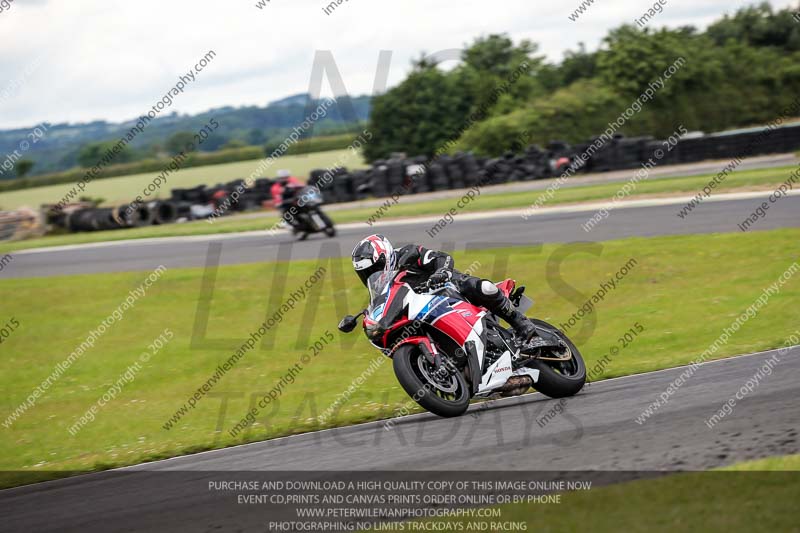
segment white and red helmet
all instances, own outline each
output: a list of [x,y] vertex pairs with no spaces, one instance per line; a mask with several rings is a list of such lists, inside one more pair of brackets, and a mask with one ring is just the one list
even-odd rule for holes
[[394,249],[391,243],[385,236],[378,234],[374,234],[365,238],[358,243],[353,250],[352,255],[353,266],[355,270],[362,282],[366,286],[368,278],[373,274],[377,272],[386,271],[394,269],[395,263],[395,258]]

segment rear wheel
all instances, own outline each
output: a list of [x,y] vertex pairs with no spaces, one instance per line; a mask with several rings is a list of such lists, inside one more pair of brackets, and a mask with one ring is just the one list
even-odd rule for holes
[[538,380],[533,387],[540,392],[552,398],[561,398],[576,395],[583,387],[586,380],[586,368],[580,352],[565,334],[550,324],[537,319],[529,319],[539,328],[544,328],[559,337],[567,347],[561,350],[549,349],[538,358],[531,361],[526,366],[540,371]]
[[323,221],[325,222],[326,226],[324,229],[324,233],[329,237],[335,237],[337,233],[333,222],[327,214],[320,210],[319,214]]
[[396,377],[405,391],[421,406],[433,414],[444,417],[453,417],[462,415],[468,409],[470,398],[469,388],[463,376],[460,372],[451,373],[447,372],[437,373],[423,353],[415,346],[407,345],[397,349],[393,356],[393,366]]

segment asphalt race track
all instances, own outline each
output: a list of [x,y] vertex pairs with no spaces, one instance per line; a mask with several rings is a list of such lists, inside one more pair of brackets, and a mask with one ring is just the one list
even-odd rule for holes
[[[541,425],[542,418],[560,402],[536,394],[473,405],[467,415],[456,419],[441,419],[426,413],[401,418],[388,430],[379,422],[289,437],[147,464],[131,468],[0,491],[0,513],[5,531],[120,531],[158,529],[171,531],[264,530],[267,520],[275,518],[259,505],[237,505],[235,496],[209,490],[209,481],[228,479],[261,470],[260,479],[282,479],[305,470],[311,479],[353,478],[368,470],[397,471],[440,471],[495,470],[539,472],[572,471],[633,471],[655,475],[654,471],[701,470],[761,457],[800,452],[798,398],[800,394],[800,346],[707,363],[700,366],[652,417],[640,425],[635,420],[687,367],[613,379],[588,385],[578,396],[564,400],[563,412]],[[772,373],[763,377],[712,429],[705,423],[772,358]]]
[[[228,480],[337,480],[370,479],[380,476],[425,476],[434,480],[481,471],[506,471],[504,475],[559,479],[590,474],[602,484],[678,471],[699,471],[760,457],[799,453],[800,346],[702,364],[648,420],[636,421],[688,367],[607,380],[588,385],[577,397],[556,401],[537,394],[474,404],[466,415],[452,420],[421,414],[392,419],[391,427],[382,421],[288,437],[105,472],[0,491],[0,514],[3,531],[268,531],[267,520],[292,519],[292,507],[241,504],[234,493],[209,489],[209,483]],[[221,243],[221,265],[349,255],[354,242],[371,231],[385,233],[397,243],[414,242],[447,250],[532,245],[551,242],[602,241],[627,237],[731,232],[768,194],[761,192],[748,198],[707,201],[683,220],[675,215],[685,202],[651,198],[648,204],[616,209],[588,234],[581,227],[597,209],[589,206],[555,208],[523,220],[519,212],[463,214],[432,239],[425,233],[439,217],[387,222],[371,227],[363,223],[343,225],[336,239],[313,238],[298,244],[287,234],[254,233],[131,241],[13,253],[14,259],[3,272],[4,278],[150,270],[161,264],[170,267],[203,267],[213,243]],[[800,195],[793,194],[772,205],[767,216],[756,224],[755,230],[800,226]],[[775,367],[712,428],[705,423],[772,359]]]
[[[304,242],[295,242],[288,233],[270,236],[265,232],[209,236],[122,241],[49,250],[45,249],[13,253],[15,259],[3,272],[3,277],[37,277],[89,273],[151,270],[162,264],[168,268],[205,266],[211,242],[223,243],[219,264],[234,264],[286,260],[349,256],[354,243],[370,233],[383,232],[395,243],[416,242],[429,247],[450,250],[582,241],[602,241],[627,237],[724,232],[738,232],[737,226],[769,193],[763,192],[746,199],[704,202],[683,220],[675,215],[686,202],[668,199],[650,200],[670,204],[617,208],[588,233],[580,227],[593,216],[597,207],[555,208],[524,220],[518,212],[500,212],[456,215],[454,224],[447,226],[432,238],[427,233],[440,217],[424,217],[416,220],[390,221],[372,226],[362,223],[342,225],[336,238],[328,239],[316,234]],[[755,231],[787,227],[800,227],[800,195],[791,195],[781,199],[770,207],[767,216],[754,225]]]

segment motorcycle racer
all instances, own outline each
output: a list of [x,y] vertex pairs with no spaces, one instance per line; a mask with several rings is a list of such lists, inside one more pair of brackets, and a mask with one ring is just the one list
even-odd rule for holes
[[517,310],[509,299],[489,280],[467,275],[455,270],[453,258],[444,252],[432,250],[416,245],[408,245],[396,250],[385,236],[378,234],[373,234],[360,241],[355,247],[352,253],[353,266],[365,287],[370,276],[376,272],[396,270],[407,272],[405,279],[413,286],[425,284],[432,288],[439,287],[450,281],[465,299],[474,305],[484,307],[510,324],[514,330],[517,337],[524,341],[528,341],[537,334],[536,328],[528,318]]

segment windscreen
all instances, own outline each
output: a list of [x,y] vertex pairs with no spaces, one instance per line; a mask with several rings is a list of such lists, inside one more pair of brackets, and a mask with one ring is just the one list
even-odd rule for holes
[[368,315],[374,319],[378,319],[382,311],[388,297],[391,284],[398,273],[397,271],[381,271],[373,274],[368,280],[367,284],[370,296],[370,303],[368,309]]

